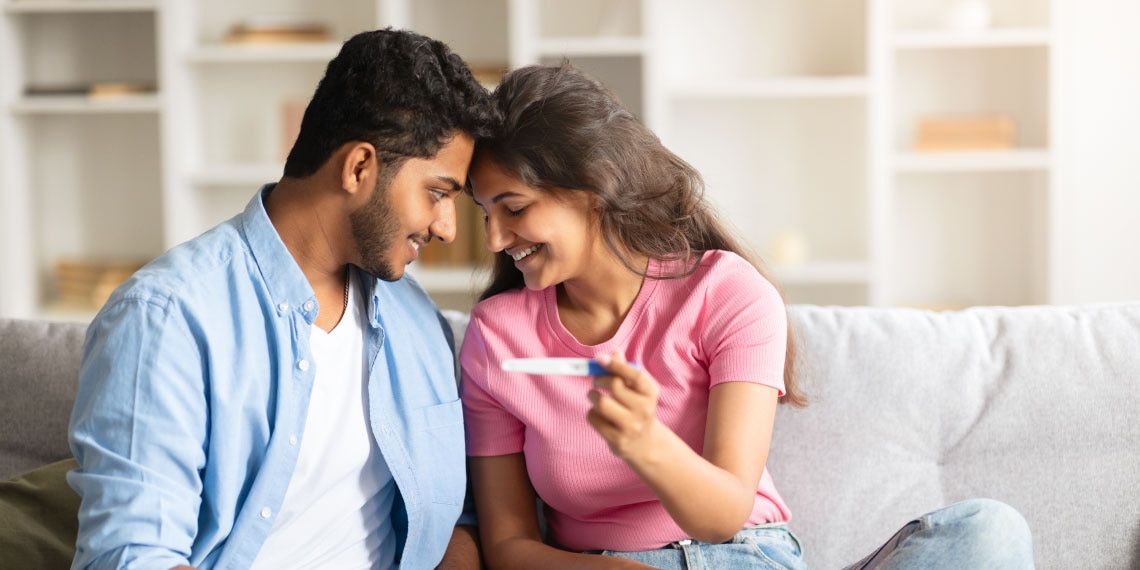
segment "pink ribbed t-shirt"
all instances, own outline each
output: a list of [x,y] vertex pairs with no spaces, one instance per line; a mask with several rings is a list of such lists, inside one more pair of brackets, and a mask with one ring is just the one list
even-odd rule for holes
[[[709,251],[693,274],[679,279],[646,279],[626,318],[612,339],[591,347],[578,342],[559,321],[554,286],[541,291],[519,289],[494,296],[474,307],[460,354],[468,455],[493,456],[523,452],[531,483],[546,505],[547,524],[553,542],[569,550],[649,550],[687,537],[653,493],[622,460],[614,456],[601,436],[586,422],[591,378],[502,372],[500,361],[520,357],[589,357],[618,350],[643,366],[661,384],[657,417],[700,454],[703,448],[710,388],[724,381],[747,381],[772,386],[784,394],[783,371],[786,343],[786,312],[777,291],[748,262],[731,252]],[[765,468],[748,523],[783,522],[791,516]],[[648,274],[661,275],[664,265],[651,260]]]

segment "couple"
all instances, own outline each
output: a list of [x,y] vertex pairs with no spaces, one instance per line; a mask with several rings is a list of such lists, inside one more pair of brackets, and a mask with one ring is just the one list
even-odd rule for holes
[[[785,525],[790,513],[764,468],[777,402],[803,403],[792,372],[794,353],[782,298],[703,202],[700,175],[668,150],[603,87],[569,65],[517,69],[489,96],[458,57],[439,42],[403,30],[360,33],[346,42],[315,91],[280,181],[260,189],[243,213],[153,261],[116,292],[89,327],[70,439],[80,466],[67,477],[82,499],[75,568],[477,568],[481,566],[525,568],[691,568],[699,556],[709,568],[803,568],[798,542]],[[859,567],[1032,568],[1029,532],[1020,516],[1002,504],[971,500],[925,515],[906,526]],[[492,282],[473,311],[460,353],[463,399],[457,394],[450,330],[424,291],[403,273],[423,245],[455,236],[455,200],[473,199],[485,215],[486,244],[497,254]],[[596,357],[610,374],[554,383],[500,370],[503,359],[526,356]],[[544,502],[546,536],[541,535],[535,495]]]

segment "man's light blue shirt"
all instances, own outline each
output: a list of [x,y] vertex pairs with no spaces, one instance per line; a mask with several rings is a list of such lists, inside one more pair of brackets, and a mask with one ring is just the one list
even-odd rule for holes
[[[312,288],[271,224],[262,203],[272,184],[259,191],[243,213],[159,257],[117,290],[89,326],[81,367],[79,391],[71,422],[71,446],[81,467],[67,476],[70,484],[82,496],[78,549],[72,568],[168,568],[186,563],[204,569],[249,568],[266,538],[283,501],[300,450],[315,370],[308,339],[319,307]],[[395,282],[383,282],[354,269],[353,278],[370,294],[364,347],[370,363],[368,389],[370,426],[398,488],[391,520],[396,529],[401,568],[432,568],[441,559],[464,501],[466,479],[461,405],[457,395],[450,329],[424,291],[409,276]]]

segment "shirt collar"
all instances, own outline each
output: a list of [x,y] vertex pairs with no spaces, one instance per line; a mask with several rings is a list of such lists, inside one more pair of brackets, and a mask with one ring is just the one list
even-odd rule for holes
[[[255,263],[263,278],[267,289],[279,314],[286,313],[301,306],[308,301],[316,301],[313,289],[271,222],[265,209],[264,200],[275,186],[275,182],[263,186],[250,201],[241,216],[241,226]],[[316,311],[305,311],[307,317],[311,321]]]

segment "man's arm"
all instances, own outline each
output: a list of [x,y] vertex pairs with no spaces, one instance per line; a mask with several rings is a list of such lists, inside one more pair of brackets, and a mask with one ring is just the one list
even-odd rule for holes
[[69,430],[71,448],[81,467],[68,474],[68,481],[81,497],[75,568],[113,568],[133,564],[156,568],[168,568],[187,564],[197,525],[201,486],[198,468],[205,463],[206,400],[195,344],[182,323],[173,324],[163,308],[138,299],[122,299],[108,308],[90,326],[80,370],[79,388]]
[[477,532],[477,528],[473,526],[461,525],[455,527],[442,561],[437,567],[438,570],[478,570],[482,568]]

